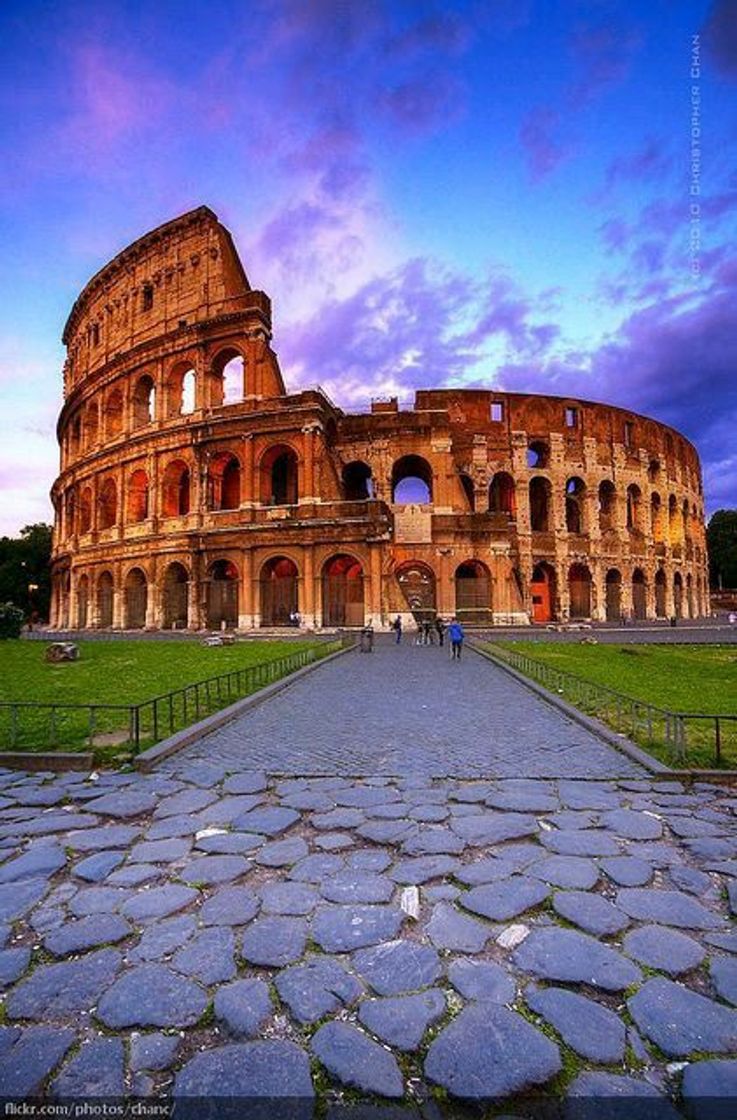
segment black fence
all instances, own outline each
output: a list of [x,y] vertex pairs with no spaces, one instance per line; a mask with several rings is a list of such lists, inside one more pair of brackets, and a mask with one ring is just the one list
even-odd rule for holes
[[27,751],[96,749],[116,747],[138,753],[142,747],[152,744],[304,667],[356,642],[354,636],[345,636],[301,649],[287,655],[205,679],[131,705],[109,704],[47,704],[27,702],[0,702],[0,750]]
[[499,646],[483,646],[491,656],[509,665],[542,685],[550,691],[561,695],[581,710],[600,719],[618,732],[625,734],[673,767],[737,768],[737,714],[716,714],[674,712],[620,693],[606,686],[583,679],[565,670],[558,669],[516,650]]

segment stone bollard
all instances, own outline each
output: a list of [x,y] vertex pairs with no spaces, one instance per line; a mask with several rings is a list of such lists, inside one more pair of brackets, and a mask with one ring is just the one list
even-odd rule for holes
[[73,662],[79,660],[80,654],[79,648],[74,642],[54,642],[47,646],[44,652],[44,658],[46,662],[54,664],[66,662]]

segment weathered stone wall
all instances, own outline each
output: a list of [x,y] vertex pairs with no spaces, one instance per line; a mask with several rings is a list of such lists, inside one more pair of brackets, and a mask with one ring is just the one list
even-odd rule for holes
[[702,483],[697,451],[678,432],[635,413],[587,401],[481,390],[418,391],[414,408],[400,411],[394,401],[374,405],[371,414],[346,415],[317,390],[288,395],[272,350],[269,297],[250,288],[227,230],[203,207],[140,238],[92,279],[76,302],[66,327],[65,399],[58,425],[62,470],[53,487],[55,523],[53,624],[60,627],[258,626],[284,623],[296,609],[307,625],[387,625],[393,615],[461,614],[471,624],[549,619],[696,616],[708,611]]

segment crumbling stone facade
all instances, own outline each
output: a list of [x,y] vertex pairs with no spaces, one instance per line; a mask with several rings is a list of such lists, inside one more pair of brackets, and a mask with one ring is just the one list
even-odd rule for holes
[[92,278],[74,305],[65,329],[64,402],[58,424],[62,468],[51,493],[55,508],[52,625],[61,628],[251,628],[286,625],[297,611],[306,627],[385,626],[395,617],[459,616],[476,625],[534,621],[699,616],[708,609],[702,481],[698,454],[682,434],[627,410],[576,399],[481,390],[442,389],[417,392],[413,409],[399,409],[396,401],[374,402],[369,413],[346,414],[318,390],[287,393],[272,345],[269,297],[250,287],[229,233],[204,206],[167,223],[135,242]]

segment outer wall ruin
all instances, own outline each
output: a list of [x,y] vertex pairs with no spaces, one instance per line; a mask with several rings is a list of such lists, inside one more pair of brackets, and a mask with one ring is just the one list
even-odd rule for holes
[[386,626],[400,612],[406,620],[456,613],[470,625],[702,615],[708,608],[703,496],[699,456],[677,431],[630,411],[576,399],[481,390],[418,390],[413,408],[399,410],[396,401],[374,402],[369,413],[346,414],[317,389],[288,394],[271,344],[270,300],[251,288],[228,232],[204,206],[167,223],[125,249],[90,281],[75,303],[65,329],[64,404],[57,424],[62,468],[51,493],[55,509],[52,625],[59,628],[254,628],[286,625],[297,610],[305,627]]

